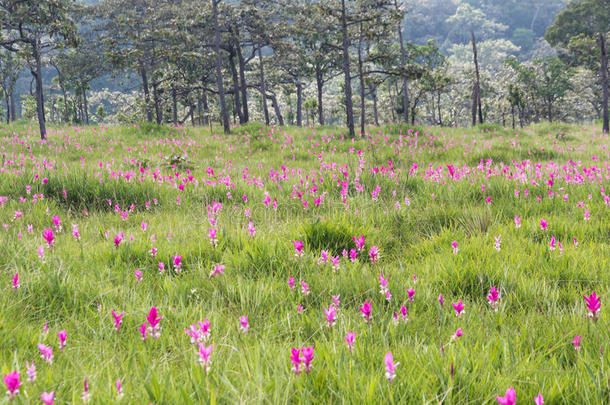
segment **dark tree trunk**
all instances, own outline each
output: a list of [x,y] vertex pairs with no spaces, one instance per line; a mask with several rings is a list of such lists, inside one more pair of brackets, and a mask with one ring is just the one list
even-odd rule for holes
[[301,127],[302,125],[302,85],[301,83],[297,83],[296,88],[297,86],[297,110],[296,112],[297,126]]
[[323,74],[319,66],[316,66],[316,75],[317,97],[318,121],[320,125],[324,125],[323,101],[323,87],[324,83],[323,78]]
[[284,122],[276,95],[272,94],[268,97],[272,100],[272,104],[278,121],[279,126],[284,126]]
[[194,128],[196,126],[196,122],[194,116],[195,105],[191,105],[190,112],[191,123]]
[[40,50],[40,40],[36,37],[33,49],[33,55],[35,63],[35,70],[32,71],[33,76],[35,77],[36,91],[37,116],[39,124],[40,136],[43,141],[46,137],[46,126],[44,108],[43,83],[42,82],[42,66]]
[[610,132],[609,125],[609,117],[608,104],[609,94],[608,71],[608,60],[607,49],[604,36],[602,33],[598,33],[598,42],[600,47],[601,61],[601,76],[603,99],[602,103],[603,125],[603,132],[608,133]]
[[443,124],[441,112],[441,96],[440,92],[438,92],[437,97],[437,104],[438,116],[439,124],[442,128]]
[[10,104],[10,98],[7,91],[6,93],[5,91],[6,112],[6,123],[9,124],[10,124],[10,115],[11,117],[10,111],[11,113]]
[[12,91],[9,97],[10,97],[10,102],[11,108],[10,106],[11,114],[11,121],[16,121],[16,106],[15,97],[13,92]]
[[347,27],[347,20],[345,0],[341,0],[341,16],[342,38],[342,46],[343,56],[342,67],[344,75],[346,116],[346,119],[350,138],[355,138],[353,110],[352,98],[351,79],[349,55],[349,40]]
[[237,69],[236,68],[234,57],[235,55],[234,49],[229,57],[229,62],[231,70],[233,83],[233,92],[235,107],[235,109],[239,118],[239,123],[244,125],[245,121],[240,101],[240,89]]
[[198,125],[202,125],[203,124],[202,113],[202,101],[201,97],[198,97],[197,99],[197,103],[198,121],[197,119]]
[[[244,121],[246,124],[249,120],[249,116],[247,96],[247,86],[245,72],[245,61],[242,53],[239,44],[237,45],[236,50],[238,58],[239,68],[240,81],[241,85],[241,98],[243,110],[243,115]],[[240,35],[237,33],[238,37]]]
[[88,102],[86,92],[86,87],[87,86],[83,85],[83,92],[82,90],[83,98],[83,104],[84,116],[85,124],[88,125],[89,125],[89,119],[88,106]]
[[260,85],[259,87],[262,95],[262,99],[264,115],[266,125],[269,125],[269,113],[266,98],[266,91],[264,73],[264,67],[262,53],[262,44],[259,43],[258,46],[259,70],[259,75]]
[[376,126],[379,126],[378,115],[378,108],[377,89],[372,85],[369,86],[370,92],[370,94],[373,100],[373,106],[374,122]]
[[476,44],[475,36],[473,31],[471,31],[471,40],[473,48],[473,55],[475,67],[475,83],[473,88],[472,113],[472,125],[475,126],[476,125],[476,121],[477,109],[478,111],[479,123],[483,123],[481,102],[480,91],[480,81],[478,60]]
[[220,30],[218,20],[218,4],[221,0],[211,0],[212,2],[215,37],[214,43],[216,55],[216,68],[217,84],[219,95],[221,108],[223,129],[225,134],[230,133],[229,117],[228,116],[223,83],[222,74],[222,63],[220,49]]
[[177,108],[178,110],[177,99],[177,92],[175,87],[172,87],[172,91],[173,117],[173,123],[175,126],[178,122],[178,113]]
[[[402,102],[403,106],[404,122],[407,123],[409,122],[409,106],[408,83],[408,77],[406,73],[403,74],[402,89],[403,93]],[[406,63],[406,51],[404,45],[402,29],[402,22],[398,22],[397,29],[399,39],[400,49],[400,56],[401,66],[404,70]],[[397,10],[399,9],[398,2],[395,0],[394,4]]]
[[141,66],[140,72],[142,80],[142,85],[145,98],[146,108],[145,106],[147,119],[148,123],[153,121],[152,111],[150,105],[150,94],[149,87],[148,78],[146,70],[142,67]]
[[204,92],[202,96],[203,112],[204,110],[203,119],[203,124],[207,126],[210,122],[209,115],[209,107],[208,103],[207,94]]
[[163,112],[161,109],[161,102],[158,89],[158,83],[154,82],[153,83],[153,98],[155,110],[156,118],[156,123],[160,125],[163,121]]
[[360,34],[358,44],[358,68],[360,87],[360,102],[361,106],[360,115],[360,136],[365,137],[365,121],[366,115],[365,94],[364,73],[363,69],[362,46],[363,37],[362,26],[362,21],[359,28]]

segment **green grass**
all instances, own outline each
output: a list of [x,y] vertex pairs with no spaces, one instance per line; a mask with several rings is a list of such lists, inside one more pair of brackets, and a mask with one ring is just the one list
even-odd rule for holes
[[[199,404],[204,403],[404,403],[491,404],[512,385],[517,391],[518,403],[529,403],[541,391],[547,403],[610,403],[608,303],[610,280],[610,217],[600,189],[610,187],[609,139],[596,128],[541,124],[514,132],[490,125],[473,128],[413,128],[396,124],[371,130],[366,139],[344,140],[344,128],[266,128],[258,123],[235,129],[225,137],[218,128],[175,128],[146,125],[130,127],[52,128],[48,142],[41,143],[26,123],[0,130],[1,153],[0,196],[8,197],[0,213],[0,277],[0,365],[2,374],[19,369],[25,381],[25,361],[35,360],[38,376],[33,385],[25,382],[15,403],[36,403],[42,391],[55,391],[58,403],[80,403],[84,378],[89,380],[93,403]],[[183,329],[206,317],[212,324],[212,366],[207,374]],[[355,263],[341,258],[339,271],[317,263],[322,249],[335,256],[356,247],[351,236],[366,235],[366,248]],[[291,371],[290,348],[314,345],[313,371],[297,376]],[[153,305],[163,317],[161,338],[142,341],[138,329]],[[57,214],[64,230],[56,233],[55,247],[38,256],[43,231]],[[205,208],[214,201],[224,204],[218,216],[218,245],[214,248],[207,237],[210,225]],[[583,295],[595,291],[603,300],[599,321],[588,320]],[[342,294],[338,320],[332,329],[326,325],[323,309],[335,294]],[[400,364],[393,382],[385,380],[383,357],[390,350]],[[565,179],[570,160],[582,176],[594,165],[598,173],[579,184]],[[379,293],[378,271],[390,276],[391,303]],[[498,312],[491,310],[485,295],[493,285],[502,293]],[[37,343],[53,346],[55,357],[50,366],[40,358]],[[358,309],[365,300],[373,300],[372,322],[365,324]],[[394,324],[392,314],[407,304],[410,322]],[[381,260],[373,266],[366,256],[372,244],[380,247]],[[112,310],[126,312],[120,332],[114,331]],[[175,273],[169,264],[176,253],[183,256],[183,272]],[[348,330],[357,334],[353,353],[348,352],[344,337]],[[462,299],[466,314],[457,320],[450,305]],[[238,318],[247,314],[251,325],[248,334],[240,332]],[[66,349],[59,351],[57,333],[64,328],[68,333]],[[208,277],[216,263],[226,265],[225,276]],[[303,240],[305,255],[296,258],[292,241]],[[524,183],[514,167],[530,160]],[[551,235],[562,241],[563,251],[548,249]],[[447,165],[453,165],[462,177],[456,180],[447,177]],[[118,401],[114,383],[121,378],[125,396]],[[576,352],[571,343],[574,335],[582,335],[582,349]],[[116,249],[112,238],[121,231],[126,239]],[[311,295],[300,294],[300,280],[308,282]],[[13,291],[11,279],[18,272],[21,288]],[[591,218],[585,222],[579,200],[590,210]],[[80,242],[71,235],[72,224],[79,224]],[[465,334],[453,343],[450,338],[460,326]],[[415,302],[408,302],[406,288],[415,288]],[[340,182],[350,181],[344,202]],[[115,211],[115,204],[124,212],[134,205],[125,219]],[[493,247],[496,235],[502,235],[500,252]],[[278,208],[263,204],[267,192]],[[550,223],[546,233],[539,226],[541,217]],[[141,284],[134,277],[135,268],[144,272]],[[286,281],[294,276],[297,286],[292,292]],[[250,220],[257,229],[253,238],[247,230]],[[457,240],[460,252],[452,254],[451,241]],[[552,187],[547,184],[550,170],[556,174]],[[516,215],[523,221],[519,229],[513,224]],[[370,195],[378,186],[380,191],[375,202]],[[166,272],[158,273],[159,261],[165,263]],[[184,192],[176,187],[185,178]],[[309,202],[306,209],[298,194]]]

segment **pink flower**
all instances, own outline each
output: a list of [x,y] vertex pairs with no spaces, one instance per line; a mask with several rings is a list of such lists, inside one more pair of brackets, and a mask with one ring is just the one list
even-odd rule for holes
[[535,397],[534,400],[535,405],[544,405],[544,399],[541,393],[539,393],[538,396]]
[[295,240],[293,243],[295,251],[295,256],[297,257],[301,257],[303,254],[303,242],[298,240]]
[[80,234],[78,224],[73,224],[72,227],[72,234],[74,238],[78,241],[80,241]]
[[346,343],[347,341],[348,349],[351,353],[352,352],[354,343],[355,343],[355,339],[356,333],[354,333],[350,331],[348,331],[345,337]]
[[49,249],[53,247],[54,243],[54,233],[52,228],[48,228],[43,230],[43,234],[42,235],[46,242]]
[[549,243],[549,247],[550,251],[554,251],[556,248],[556,240],[555,236],[552,236]]
[[211,346],[207,346],[203,343],[199,343],[199,351],[198,353],[199,357],[198,362],[202,364],[202,365],[206,371],[207,372],[209,372],[211,363],[210,356],[211,358],[211,353],[213,348],[213,344],[209,345]]
[[497,311],[497,308],[500,297],[499,293],[495,286],[492,286],[488,295],[487,296],[488,301],[491,306],[494,310],[495,311]]
[[161,328],[159,324],[162,318],[158,316],[157,308],[152,306],[147,317],[148,326],[148,330],[151,334],[154,339],[158,339],[160,336],[160,332]]
[[81,396],[83,402],[88,403],[91,398],[91,393],[89,392],[89,388],[87,378],[86,379],[85,377],[83,386],[84,386]]
[[329,327],[335,326],[334,325],[336,321],[336,311],[335,306],[331,305],[327,308],[322,308],[324,309],[325,317],[327,321]]
[[163,273],[165,270],[165,266],[164,262],[158,262],[158,269],[160,273]]
[[303,295],[309,295],[310,293],[309,287],[307,283],[304,281],[300,281],[301,287],[301,291]]
[[297,375],[299,375],[301,371],[301,366],[300,368],[303,359],[302,359],[300,355],[301,353],[300,349],[296,348],[292,348],[291,351],[290,359],[293,365],[293,372]]
[[45,250],[43,245],[40,245],[38,249],[37,248],[37,253],[42,261],[43,257],[44,259]]
[[256,232],[256,229],[253,223],[250,221],[248,224],[248,231],[251,237],[254,237]]
[[364,248],[365,242],[365,237],[366,236],[362,235],[359,237],[355,237],[354,235],[353,239],[356,244],[357,249],[360,251]]
[[414,296],[415,292],[413,288],[410,288],[406,290],[406,291],[408,295],[408,300],[409,302],[413,302],[414,300]]
[[590,296],[584,296],[584,298],[587,304],[587,307],[589,310],[588,316],[592,318],[593,320],[597,320],[598,318],[601,306],[601,302],[594,291]]
[[59,349],[62,350],[66,345],[65,341],[66,343],[67,334],[66,330],[60,330],[62,331],[58,332],[59,345]]
[[17,272],[12,279],[12,281],[13,289],[16,290],[21,286],[19,282],[19,275]]
[[576,351],[579,351],[581,348],[581,341],[582,337],[580,335],[576,335],[573,340],[572,343]]
[[389,352],[385,354],[384,360],[386,371],[386,377],[388,381],[392,381],[395,377],[395,371],[396,367],[400,364],[398,362],[394,363],[394,360],[392,352]]
[[122,317],[124,316],[124,312],[121,312],[118,316],[114,310],[111,310],[112,315],[114,319],[114,323],[115,325],[114,329],[118,332],[120,329],[122,322],[123,324]]
[[461,318],[461,316],[465,313],[464,308],[464,306],[461,300],[459,300],[458,303],[452,303],[452,305],[455,311],[456,317]]
[[138,329],[140,331],[141,335],[141,340],[144,341],[147,339],[147,335],[148,331],[147,328],[147,324],[146,322],[142,324]]
[[333,301],[332,305],[336,308],[338,309],[340,306],[340,294],[336,295],[331,295],[332,301]]
[[369,257],[372,263],[372,264],[376,264],[379,259],[380,256],[379,249],[377,246],[372,246],[369,250]]
[[515,405],[516,401],[516,393],[513,387],[511,387],[507,389],[507,390],[504,397],[497,396],[496,398],[499,404],[502,405]]
[[239,318],[240,328],[244,333],[247,333],[249,328],[249,321],[248,316],[243,316]]
[[28,377],[28,381],[31,385],[32,382],[33,384],[36,379],[37,374],[35,365],[33,361],[32,361],[31,365],[27,360],[26,362],[26,373]]
[[117,392],[117,396],[119,400],[124,396],[123,391],[121,381],[120,379],[117,379],[115,386],[116,386]]
[[172,255],[174,269],[175,269],[177,273],[181,273],[182,260],[182,256],[180,255]]
[[199,329],[199,333],[200,333],[203,340],[203,341],[207,341],[211,335],[211,323],[206,317],[203,322],[199,321],[198,320]]
[[497,251],[500,251],[501,249],[501,239],[502,235],[501,234],[499,235],[494,237],[494,246]]
[[359,308],[361,312],[361,315],[366,322],[370,322],[371,316],[372,302],[367,301],[365,300],[364,304]]
[[313,368],[312,364],[311,364],[314,358],[314,348],[313,346],[311,347],[304,347],[300,350],[303,356],[304,369],[307,373]]
[[295,281],[293,277],[289,277],[288,282],[288,283],[290,290],[293,290],[295,286]]
[[520,228],[521,226],[521,218],[519,216],[515,215],[514,220],[516,228]]
[[146,222],[142,222],[141,225],[141,227],[142,231],[146,231],[147,229],[148,224]]
[[52,364],[53,357],[53,351],[52,347],[47,346],[43,344],[38,344],[38,347],[41,354],[41,358],[43,358],[48,364]]
[[20,380],[20,373],[15,371],[9,373],[4,375],[4,382],[7,387],[7,395],[12,401],[19,393],[19,389],[22,384]]
[[390,276],[388,274],[387,278],[384,278],[383,270],[381,270],[378,279],[380,287],[380,292],[381,294],[385,294],[388,291],[389,279]]
[[589,221],[590,217],[590,213],[589,209],[585,209],[584,214],[584,221]]
[[142,281],[142,272],[139,270],[135,269],[134,271],[134,275],[135,275],[137,281],[140,282]]
[[303,310],[303,306],[300,304],[298,304],[297,307],[297,312],[299,316],[301,314]]
[[458,253],[459,249],[458,250],[458,245],[457,241],[453,240],[451,246],[452,244],[453,253],[456,254]]
[[217,236],[217,229],[215,228],[209,228],[208,233],[208,237],[212,245],[215,247],[217,246],[217,241],[218,243]]
[[462,328],[458,328],[453,336],[453,340],[456,340],[463,335],[463,331]]
[[350,260],[354,263],[356,262],[358,254],[358,252],[357,250],[352,248],[349,253]]
[[122,242],[124,238],[124,234],[121,232],[114,237],[114,243],[116,248],[120,247],[119,246]]
[[221,264],[216,264],[212,270],[211,270],[209,278],[212,278],[217,275],[224,275],[225,266]]
[[548,224],[546,220],[542,219],[540,220],[540,224],[542,231],[546,231],[548,226]]
[[53,405],[54,403],[54,391],[49,392],[51,393],[43,392],[40,396],[40,398],[44,405]]
[[443,306],[444,302],[444,298],[442,294],[439,294],[438,299],[439,304],[442,306]]

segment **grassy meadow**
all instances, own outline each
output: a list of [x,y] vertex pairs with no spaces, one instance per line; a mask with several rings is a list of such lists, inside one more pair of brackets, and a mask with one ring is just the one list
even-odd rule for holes
[[[0,349],[1,375],[19,371],[22,384],[17,395],[1,397],[0,403],[40,403],[41,393],[54,391],[55,403],[216,404],[234,403],[413,404],[493,404],[513,386],[519,403],[532,403],[540,392],[546,404],[610,403],[610,332],[607,313],[610,283],[610,139],[596,127],[546,124],[514,131],[492,126],[472,128],[421,128],[396,125],[370,129],[365,137],[349,140],[343,128],[235,127],[229,136],[217,128],[138,126],[52,128],[45,143],[28,124],[0,128]],[[601,309],[590,316],[584,296],[600,296]],[[303,349],[294,364],[291,349],[313,347],[313,361],[303,359]],[[390,382],[384,358],[389,351],[398,364]],[[53,349],[53,361],[42,359],[40,344]],[[29,383],[26,362],[35,362],[36,379]],[[361,316],[364,302],[371,302],[370,321]],[[146,320],[155,306],[161,322]],[[465,312],[458,316],[453,304],[461,300]],[[65,347],[60,348],[59,332],[66,330]],[[356,333],[351,351],[345,336]],[[191,324],[197,337],[185,333]],[[196,324],[209,320],[209,330]],[[487,298],[493,286],[499,295]],[[304,244],[300,255],[294,241]],[[247,315],[247,329],[239,320]]]

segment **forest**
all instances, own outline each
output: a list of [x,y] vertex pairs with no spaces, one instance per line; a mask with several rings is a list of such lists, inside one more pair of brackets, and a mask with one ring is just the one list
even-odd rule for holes
[[610,27],[610,0],[506,0],[422,0],[242,0],[238,1],[150,0],[48,0],[34,1],[0,0],[0,79],[3,115],[7,122],[21,119],[38,121],[43,137],[46,123],[136,123],[141,122],[204,125],[219,123],[229,132],[231,126],[253,121],[271,125],[346,125],[351,137],[365,132],[367,125],[402,122],[409,124],[461,127],[485,123],[515,128],[542,121],[581,123],[601,122],[608,131],[608,79],[607,44]]

